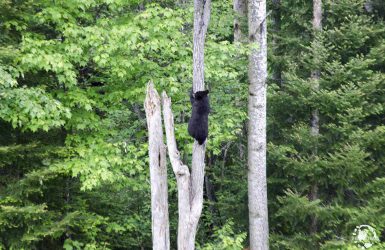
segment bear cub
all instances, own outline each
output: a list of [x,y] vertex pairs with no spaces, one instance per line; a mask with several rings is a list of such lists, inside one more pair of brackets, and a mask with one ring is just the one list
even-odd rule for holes
[[208,96],[209,90],[203,91],[197,91],[194,95],[192,90],[190,94],[190,99],[192,106],[192,115],[189,121],[188,127],[188,131],[191,136],[198,141],[201,146],[205,141],[208,135],[208,116],[210,112],[209,100]]

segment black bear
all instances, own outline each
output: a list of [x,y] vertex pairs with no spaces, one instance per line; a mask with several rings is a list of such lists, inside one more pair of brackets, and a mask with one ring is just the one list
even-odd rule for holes
[[203,91],[197,91],[194,95],[191,91],[190,99],[192,106],[192,115],[189,121],[188,127],[188,131],[190,135],[197,140],[200,145],[204,143],[208,135],[208,117],[210,110],[208,94],[208,90]]

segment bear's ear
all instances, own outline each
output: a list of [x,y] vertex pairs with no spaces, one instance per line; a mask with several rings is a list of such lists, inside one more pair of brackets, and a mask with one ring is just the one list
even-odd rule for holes
[[191,88],[190,95],[190,101],[192,105],[194,102],[194,94],[192,89]]

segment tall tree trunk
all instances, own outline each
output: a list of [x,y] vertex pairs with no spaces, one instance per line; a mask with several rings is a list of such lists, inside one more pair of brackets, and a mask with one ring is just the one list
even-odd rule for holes
[[153,249],[160,250],[166,250],[170,249],[169,232],[168,203],[167,171],[166,158],[166,149],[163,140],[163,135],[161,115],[160,97],[154,88],[153,83],[148,83],[147,92],[145,103],[145,107],[149,136],[149,147],[150,169],[151,191],[151,203],[152,225],[152,231]]
[[[315,35],[322,31],[322,0],[313,0],[313,19],[312,21],[314,33]],[[317,108],[312,111],[311,122],[311,136],[315,137],[315,141],[317,141],[317,137],[319,136],[319,112]],[[320,70],[315,68],[311,73],[311,80],[313,84],[313,90],[318,92],[319,88]],[[318,199],[318,185],[315,179],[312,185],[309,196],[311,201]],[[317,232],[317,217],[315,216],[311,218],[310,233],[313,234]],[[316,142],[313,149],[313,158],[318,154],[318,146]],[[317,51],[314,52],[317,53]],[[314,56],[317,57],[317,55]]]
[[194,0],[194,23],[193,46],[193,89],[194,93],[198,91],[203,91],[205,86],[204,85],[204,48],[205,38],[208,26],[210,19],[210,12],[211,0]]
[[233,9],[235,13],[234,22],[234,41],[237,42],[243,42],[245,39],[245,34],[242,33],[242,29],[241,29],[243,21],[246,17],[247,13],[247,1],[245,0],[233,0]]
[[269,248],[268,239],[268,218],[267,195],[266,166],[266,90],[267,68],[267,59],[266,0],[249,0],[248,7],[249,42],[253,46],[249,58],[249,88],[248,111],[249,118],[248,129],[248,189],[250,250],[265,250]]

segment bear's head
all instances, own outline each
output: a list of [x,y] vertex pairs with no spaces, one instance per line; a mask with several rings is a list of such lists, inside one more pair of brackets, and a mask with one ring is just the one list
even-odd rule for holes
[[207,96],[209,92],[209,90],[205,90],[203,91],[198,91],[194,94],[195,98],[195,100],[200,100]]

